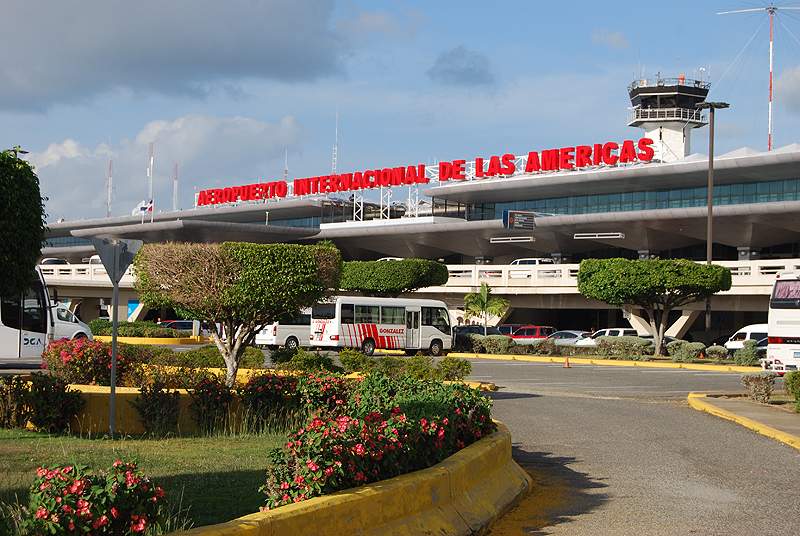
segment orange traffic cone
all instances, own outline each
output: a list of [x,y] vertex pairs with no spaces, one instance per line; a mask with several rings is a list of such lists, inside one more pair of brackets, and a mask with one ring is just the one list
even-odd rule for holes
[[566,355],[565,360],[564,368],[570,368],[569,361],[568,355],[567,357]]

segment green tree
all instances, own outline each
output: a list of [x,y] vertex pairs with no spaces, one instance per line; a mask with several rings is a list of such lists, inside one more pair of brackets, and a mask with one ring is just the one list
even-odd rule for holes
[[18,147],[12,150],[0,152],[0,230],[0,261],[3,267],[3,276],[0,280],[0,296],[12,296],[22,293],[30,287],[34,270],[44,242],[45,224],[44,199],[40,196],[39,181],[31,166],[25,161],[17,157]]
[[588,298],[604,302],[617,308],[627,304],[641,307],[647,315],[654,341],[656,355],[660,355],[668,315],[673,309],[704,300],[721,291],[729,290],[732,283],[731,269],[722,266],[701,264],[689,260],[661,259],[633,260],[618,258],[614,259],[586,259],[581,262],[578,274],[578,291]]
[[[172,307],[187,317],[208,323],[215,343],[223,357],[227,368],[226,384],[233,387],[241,356],[262,328],[287,313],[294,313],[317,302],[328,290],[337,288],[341,270],[341,255],[337,249],[324,246],[306,246],[283,244],[266,245],[228,242],[223,244],[187,244],[183,243],[149,244],[143,246],[134,262],[135,288],[143,303],[150,308]],[[218,328],[217,323],[222,326],[225,339]]]
[[360,292],[367,296],[396,297],[404,293],[409,293],[421,288],[446,284],[449,278],[449,273],[446,265],[435,261],[420,259],[405,259],[388,261],[353,261],[344,263],[344,267],[340,286],[342,290]]
[[486,328],[489,316],[502,316],[508,306],[508,301],[501,298],[491,297],[492,288],[485,282],[481,282],[481,290],[477,293],[470,293],[465,296],[465,318],[468,319],[475,317],[482,317],[484,328]]

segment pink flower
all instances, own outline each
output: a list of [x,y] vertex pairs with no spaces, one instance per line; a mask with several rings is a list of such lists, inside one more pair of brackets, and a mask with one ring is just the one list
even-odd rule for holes
[[44,508],[40,508],[35,514],[36,517],[42,519],[46,519],[49,515],[48,511]]
[[116,508],[112,507],[110,512],[114,518],[117,518],[118,516],[118,511]]
[[145,526],[146,522],[144,517],[142,517],[137,523],[133,524],[132,523],[131,530],[134,532],[142,532],[145,530]]
[[307,462],[307,466],[309,470],[314,471],[318,470],[318,465],[311,460],[308,460]]

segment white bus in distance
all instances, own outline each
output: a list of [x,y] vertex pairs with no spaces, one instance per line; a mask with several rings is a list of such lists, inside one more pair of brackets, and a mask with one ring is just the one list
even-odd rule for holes
[[762,361],[762,369],[775,371],[782,374],[800,369],[800,272],[794,271],[778,272],[770,300],[768,316],[768,338],[767,355]]
[[54,338],[54,320],[51,310],[53,306],[49,299],[45,282],[41,272],[37,266],[31,287],[23,294],[0,298],[0,361],[34,360],[40,358],[45,346]]
[[299,313],[282,319],[266,326],[255,336],[254,344],[260,348],[265,348],[274,349],[280,346],[293,350],[300,346],[308,346],[310,339],[311,309],[305,309]]
[[311,322],[311,345],[323,348],[358,348],[368,355],[372,355],[375,349],[402,349],[410,356],[421,350],[436,356],[451,348],[452,338],[449,313],[445,303],[435,300],[339,296],[312,307]]

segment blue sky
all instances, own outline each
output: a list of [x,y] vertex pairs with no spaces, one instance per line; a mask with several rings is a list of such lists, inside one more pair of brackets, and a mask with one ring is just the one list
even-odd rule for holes
[[[725,16],[716,12],[767,6],[760,2],[567,2],[507,1],[503,3],[333,0],[229,0],[225,2],[194,0],[115,2],[96,0],[36,0],[5,5],[0,25],[0,146],[21,146],[37,169],[50,220],[104,217],[109,158],[114,160],[116,191],[111,215],[127,215],[147,194],[148,143],[153,141],[155,210],[171,210],[173,162],[179,167],[179,208],[191,209],[196,190],[283,179],[286,151],[290,178],[324,175],[331,171],[336,111],[338,106],[338,172],[348,172],[529,151],[638,138],[644,131],[625,126],[630,103],[626,88],[642,65],[642,77],[687,75],[712,81],[710,100],[730,102],[732,108],[717,113],[716,154],[745,146],[766,151],[769,24],[766,11]],[[785,10],[776,19],[774,147],[800,142],[800,33],[800,11]],[[708,127],[693,131],[692,152],[707,153]],[[795,7],[798,3],[776,2],[778,7]]]

